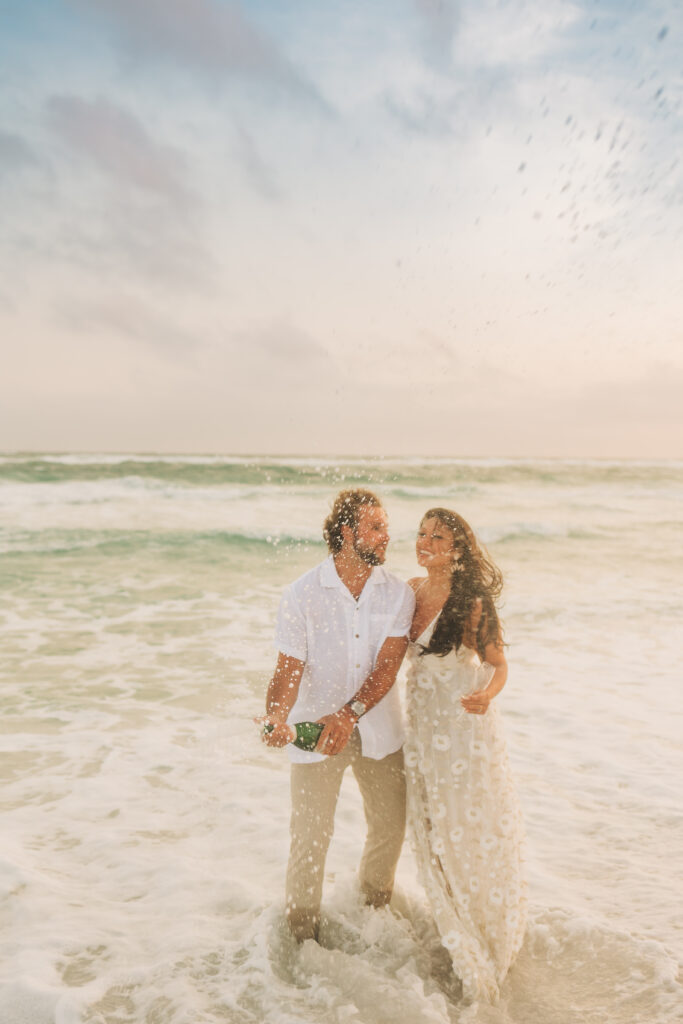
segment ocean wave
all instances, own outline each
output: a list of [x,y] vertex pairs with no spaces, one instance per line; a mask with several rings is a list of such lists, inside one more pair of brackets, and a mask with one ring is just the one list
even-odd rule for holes
[[260,486],[231,483],[216,487],[205,484],[189,485],[183,482],[136,475],[129,475],[94,479],[67,479],[59,481],[19,482],[0,481],[0,507],[19,508],[23,505],[35,507],[41,506],[102,505],[115,502],[140,503],[159,500],[169,502],[176,500],[184,501],[221,502],[255,499],[264,496],[269,496],[278,489],[273,485]]
[[583,529],[567,524],[527,523],[507,524],[497,529],[481,529],[481,541],[486,544],[504,545],[531,540],[538,541],[577,540],[599,540],[604,538],[605,533],[595,529]]
[[[435,501],[435,485],[414,485],[402,484],[397,486],[385,485],[382,490],[382,496],[386,498],[427,501],[433,505]],[[474,482],[464,482],[454,483],[443,483],[439,484],[438,499],[442,504],[446,499],[468,497],[476,493],[478,488]]]
[[133,479],[143,482],[161,482],[186,487],[220,487],[232,484],[338,488],[342,486],[374,486],[408,498],[423,494],[456,493],[463,487],[514,484],[572,487],[587,485],[633,484],[654,487],[673,483],[683,487],[683,462],[676,460],[479,459],[416,458],[304,457],[279,458],[234,456],[111,455],[6,455],[0,456],[0,482],[32,484]]
[[0,554],[48,554],[56,556],[89,550],[105,555],[130,553],[142,550],[174,552],[179,554],[204,552],[211,548],[275,549],[280,548],[323,547],[323,541],[315,536],[216,530],[211,531],[87,530],[38,530],[16,532],[0,531]]
[[[97,550],[104,554],[131,550],[206,551],[212,548],[242,548],[246,549],[271,548],[289,549],[305,547],[325,549],[318,521],[313,521],[310,529],[284,533],[273,526],[262,529],[195,529],[190,526],[183,528],[76,528],[60,527],[28,529],[0,528],[0,554],[38,553],[58,555],[88,549]],[[497,527],[484,527],[477,532],[481,543],[491,548],[502,548],[531,543],[545,547],[574,541],[582,542],[614,540],[624,532],[611,527],[587,529],[565,524],[534,522],[519,522]],[[412,529],[393,532],[392,547],[400,549],[413,546],[415,533]]]

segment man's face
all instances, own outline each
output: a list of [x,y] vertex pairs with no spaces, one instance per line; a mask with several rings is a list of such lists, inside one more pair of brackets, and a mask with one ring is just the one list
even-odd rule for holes
[[380,565],[385,561],[386,551],[389,542],[388,523],[388,518],[384,509],[378,506],[362,506],[358,516],[358,522],[353,535],[353,545],[355,553],[368,565]]

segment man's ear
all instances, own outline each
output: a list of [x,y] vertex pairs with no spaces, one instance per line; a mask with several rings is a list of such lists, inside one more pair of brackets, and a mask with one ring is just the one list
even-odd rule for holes
[[341,532],[344,544],[349,543],[353,544],[354,538],[354,531],[350,526],[346,525],[341,525]]

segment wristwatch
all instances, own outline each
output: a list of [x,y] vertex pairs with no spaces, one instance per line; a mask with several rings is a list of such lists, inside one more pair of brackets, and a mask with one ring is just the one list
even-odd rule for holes
[[357,699],[353,699],[344,706],[348,706],[358,720],[366,713],[367,709],[366,705],[361,701]]

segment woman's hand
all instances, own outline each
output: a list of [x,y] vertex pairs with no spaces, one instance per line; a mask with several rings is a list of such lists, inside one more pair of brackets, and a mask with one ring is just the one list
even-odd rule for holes
[[484,663],[493,668],[493,673],[489,679],[487,686],[483,689],[472,693],[461,698],[461,703],[465,711],[471,714],[486,714],[491,702],[502,689],[507,679],[508,667],[503,648],[502,642],[486,644]]
[[294,728],[285,722],[276,719],[270,716],[264,716],[262,717],[253,719],[255,723],[262,726],[261,739],[267,745],[273,747],[283,747],[294,739],[296,735]]
[[488,688],[483,690],[477,691],[468,695],[461,697],[461,704],[466,712],[472,714],[485,714],[487,711],[493,696],[489,693]]

